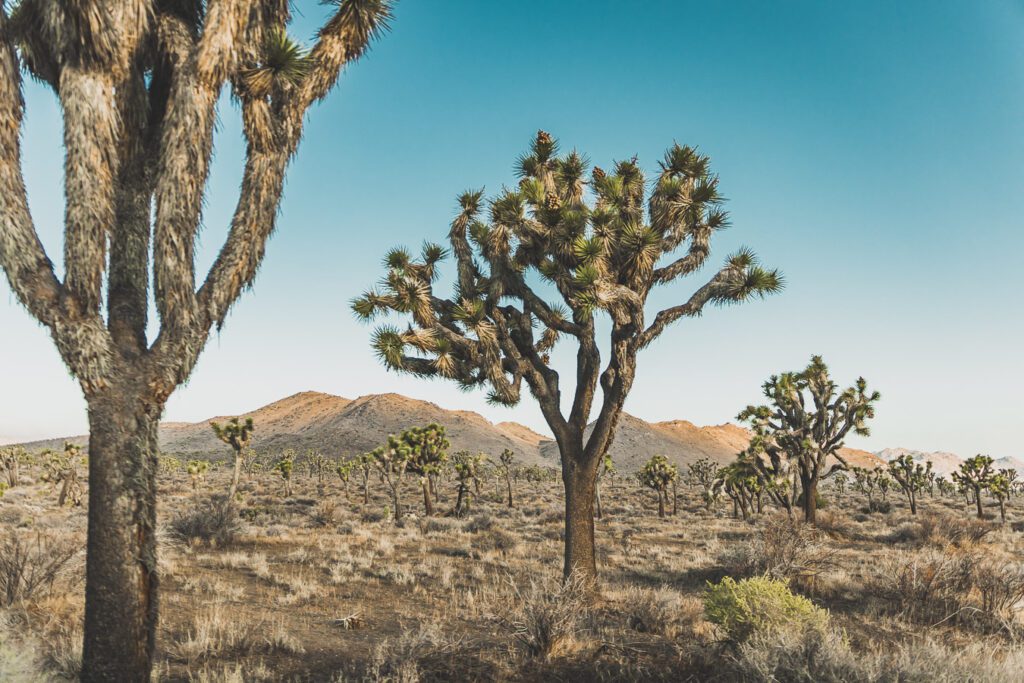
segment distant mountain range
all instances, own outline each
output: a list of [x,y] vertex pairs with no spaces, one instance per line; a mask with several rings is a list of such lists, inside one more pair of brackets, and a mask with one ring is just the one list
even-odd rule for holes
[[[445,425],[452,451],[464,450],[499,455],[505,447],[515,452],[520,462],[558,466],[558,448],[552,439],[515,422],[493,423],[474,412],[443,409],[433,403],[413,399],[397,394],[369,395],[352,400],[319,392],[302,392],[240,416],[253,418],[256,427],[252,442],[253,449],[275,452],[291,447],[301,454],[310,448],[332,457],[349,456],[368,451],[383,443],[388,435],[412,426],[436,422]],[[623,413],[610,454],[620,472],[637,471],[653,454],[663,454],[683,466],[704,456],[721,464],[729,463],[749,443],[750,432],[734,424],[701,427],[683,420],[651,423]],[[209,423],[229,419],[221,416],[195,423],[165,422],[160,425],[159,439],[162,452],[183,457],[219,458],[228,456],[229,448],[215,438]],[[844,449],[843,454],[852,464],[871,467],[882,463],[874,454],[856,449]],[[23,443],[27,449],[60,448],[66,440],[86,445],[87,435]]]
[[[941,475],[948,475],[959,468],[964,459],[954,453],[938,451],[932,452],[921,451],[904,448],[888,448],[875,453],[881,460],[888,462],[904,455],[909,454],[915,462],[931,461],[934,471]],[[1003,457],[994,460],[993,466],[997,469],[1015,469],[1024,475],[1024,461],[1014,457]]]

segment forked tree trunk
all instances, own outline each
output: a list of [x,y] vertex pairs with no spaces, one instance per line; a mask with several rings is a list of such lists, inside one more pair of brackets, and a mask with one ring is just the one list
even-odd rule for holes
[[575,458],[562,455],[562,474],[565,491],[565,548],[563,574],[567,578],[576,573],[588,586],[595,586],[597,578],[595,544],[594,506],[598,458],[589,463],[584,462],[582,457]]
[[153,660],[157,620],[156,487],[155,483],[158,421],[164,406],[127,387],[115,387],[87,398],[90,429],[88,534],[86,568],[85,631],[81,681],[148,681]]

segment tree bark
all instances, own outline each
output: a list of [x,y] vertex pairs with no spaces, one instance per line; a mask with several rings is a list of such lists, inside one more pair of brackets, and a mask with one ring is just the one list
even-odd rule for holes
[[163,405],[125,387],[114,387],[87,399],[90,429],[89,454],[89,494],[85,618],[82,681],[148,681],[153,660],[157,619],[156,500],[156,454],[158,422]]
[[432,516],[434,513],[432,501],[430,481],[428,477],[424,476],[421,480],[421,485],[423,493],[425,512],[425,516]]
[[601,490],[600,485],[595,483],[595,494],[596,514],[596,518],[599,520],[603,518],[602,508],[601,501]]
[[816,525],[817,495],[817,479],[809,476],[802,476],[801,480],[803,492],[803,501],[804,521],[809,524]]
[[595,544],[594,507],[597,459],[592,463],[583,462],[583,457],[575,458],[563,456],[562,471],[565,493],[565,546],[563,576],[568,579],[573,573],[579,574],[586,584],[595,586],[597,578]]
[[242,451],[235,451],[234,468],[231,486],[230,487],[228,497],[228,502],[233,502],[238,489],[240,478],[243,458],[242,457]]
[[974,496],[977,510],[977,514],[978,518],[983,518],[983,508],[981,498],[981,493],[980,488],[976,488],[974,492]]
[[665,518],[665,493],[662,489],[658,489],[658,510],[659,518]]
[[514,508],[513,500],[513,496],[511,478],[506,475],[506,479],[508,499],[508,508]]

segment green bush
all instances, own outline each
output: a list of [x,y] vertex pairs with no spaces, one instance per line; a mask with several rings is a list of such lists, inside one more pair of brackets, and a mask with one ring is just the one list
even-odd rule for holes
[[710,584],[703,600],[707,619],[721,628],[729,639],[735,642],[743,642],[753,635],[776,631],[785,627],[808,631],[824,632],[828,629],[829,615],[827,611],[817,607],[805,597],[793,594],[785,581],[762,577],[741,580],[737,582],[730,577],[725,577],[719,584]]

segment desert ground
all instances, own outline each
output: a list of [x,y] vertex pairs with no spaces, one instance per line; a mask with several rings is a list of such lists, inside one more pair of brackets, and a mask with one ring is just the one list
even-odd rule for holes
[[[1018,681],[1024,662],[1017,604],[1024,592],[1024,518],[1014,497],[1001,524],[994,501],[985,500],[988,519],[978,520],[963,496],[924,495],[915,517],[895,490],[869,508],[863,493],[826,484],[817,529],[793,522],[768,504],[749,520],[735,518],[728,498],[708,508],[698,488],[680,484],[675,508],[659,519],[655,495],[628,476],[608,477],[601,486],[602,518],[596,521],[600,580],[598,599],[588,608],[578,585],[561,583],[563,516],[561,483],[555,471],[513,481],[513,507],[508,506],[505,480],[493,473],[483,477],[466,515],[454,517],[455,480],[438,480],[435,516],[425,517],[419,481],[408,476],[401,497],[406,514],[396,524],[387,487],[371,474],[366,504],[359,475],[346,488],[338,477],[295,463],[291,495],[286,497],[281,476],[269,468],[243,475],[236,514],[218,514],[217,497],[227,490],[231,468],[215,464],[202,476],[190,477],[184,465],[164,458],[159,479],[161,614],[155,679],[167,681],[772,681]],[[72,680],[81,664],[86,506],[58,505],[59,487],[45,481],[40,468],[23,466],[20,483],[0,498],[0,680]],[[710,585],[726,578],[775,577],[828,613],[826,625],[812,634],[790,623],[739,639],[709,619],[704,602]]]

